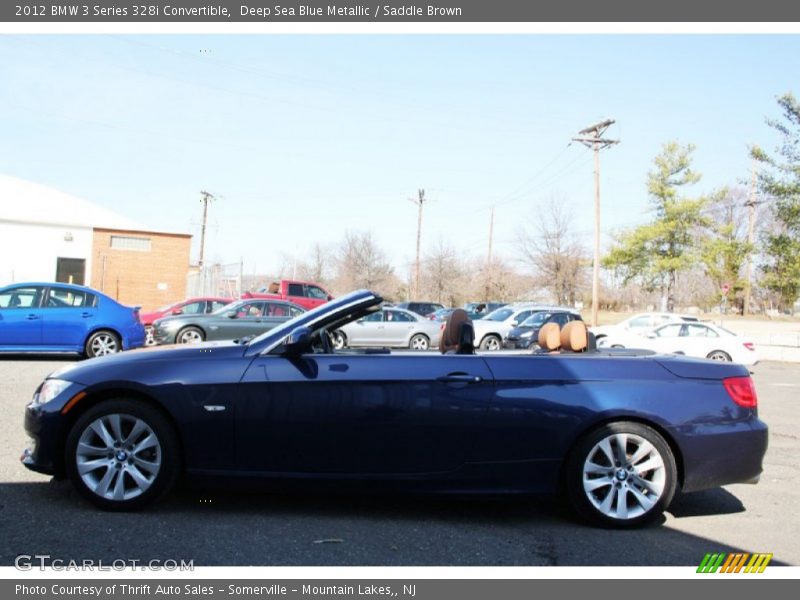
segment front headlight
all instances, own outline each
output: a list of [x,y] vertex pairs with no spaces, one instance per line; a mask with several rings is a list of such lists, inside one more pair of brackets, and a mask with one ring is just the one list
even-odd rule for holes
[[533,333],[533,330],[529,330],[520,334],[519,338],[528,338],[532,337]]
[[156,321],[154,324],[154,328],[162,330],[167,330],[176,329],[180,324],[180,322],[175,320],[167,320],[163,321]]
[[33,402],[35,404],[46,404],[52,400],[70,386],[71,382],[59,379],[46,379],[43,383],[38,392],[34,395]]

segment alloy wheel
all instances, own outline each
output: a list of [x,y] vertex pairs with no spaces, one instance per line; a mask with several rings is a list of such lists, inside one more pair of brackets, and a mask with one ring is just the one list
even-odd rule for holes
[[92,340],[91,343],[92,356],[103,356],[117,353],[119,350],[119,345],[116,338],[112,334],[106,333],[97,334]]
[[153,429],[143,420],[128,414],[115,413],[102,416],[91,422],[81,433],[75,453],[77,472],[87,488],[100,498],[113,501],[123,501],[135,498],[146,492],[153,484],[161,468],[162,456],[161,445]]

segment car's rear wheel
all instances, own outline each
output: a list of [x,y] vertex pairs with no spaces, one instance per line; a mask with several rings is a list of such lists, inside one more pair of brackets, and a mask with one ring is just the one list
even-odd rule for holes
[[169,421],[159,410],[140,401],[116,399],[102,402],[92,407],[77,420],[67,437],[66,448],[67,472],[77,490],[98,507],[108,510],[133,510],[138,509],[158,499],[174,485],[179,471],[180,455],[175,433]]
[[573,507],[579,515],[595,523],[617,527],[631,527],[649,522],[659,517],[671,502],[677,488],[677,469],[675,459],[668,444],[660,434],[650,427],[636,422],[615,422],[598,427],[579,441],[567,459],[565,475],[567,493]]
[[152,346],[156,345],[154,334],[154,327],[151,325],[147,325],[145,328],[145,346]]
[[205,337],[202,330],[193,326],[183,328],[179,331],[176,337],[176,343],[181,344],[199,343],[204,341]]
[[101,330],[92,334],[88,339],[85,345],[85,355],[90,358],[108,355],[117,353],[121,351],[122,347],[120,339],[115,333],[105,330]]
[[732,362],[731,356],[727,353],[723,351],[719,350],[715,350],[708,354],[707,358],[711,360],[723,362]]
[[489,334],[483,338],[480,344],[480,350],[495,351],[501,349],[501,340],[497,335]]
[[409,345],[409,349],[423,351],[428,350],[430,346],[430,342],[428,337],[423,334],[415,334],[410,340]]

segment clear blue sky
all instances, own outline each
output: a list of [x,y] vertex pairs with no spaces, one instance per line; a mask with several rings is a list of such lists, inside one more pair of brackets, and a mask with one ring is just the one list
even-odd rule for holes
[[402,277],[414,255],[416,211],[408,199],[424,186],[431,201],[426,208],[422,245],[426,248],[442,237],[464,253],[484,257],[488,238],[488,207],[496,202],[495,253],[514,259],[517,228],[534,218],[538,206],[555,194],[574,208],[576,228],[590,248],[593,223],[593,176],[590,150],[568,141],[580,129],[606,116],[619,122],[608,133],[623,142],[602,154],[603,219],[605,232],[647,219],[646,174],[662,143],[671,140],[696,143],[695,166],[704,176],[697,193],[749,178],[748,144],[757,143],[772,149],[777,142],[764,118],[778,115],[775,96],[797,88],[800,39],[796,36],[439,35],[43,36],[0,36],[0,172],[36,181],[102,204],[153,227],[199,234],[201,188],[222,197],[212,208],[207,256],[224,261],[245,260],[245,272],[272,272],[279,267],[281,253],[305,252],[314,241],[337,242],[346,229],[372,230]]

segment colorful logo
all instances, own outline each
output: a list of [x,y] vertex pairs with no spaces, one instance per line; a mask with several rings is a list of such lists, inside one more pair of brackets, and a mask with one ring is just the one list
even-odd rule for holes
[[763,573],[773,556],[773,553],[756,553],[752,554],[744,553],[707,553],[697,569],[697,573],[737,573],[741,572],[746,573]]

